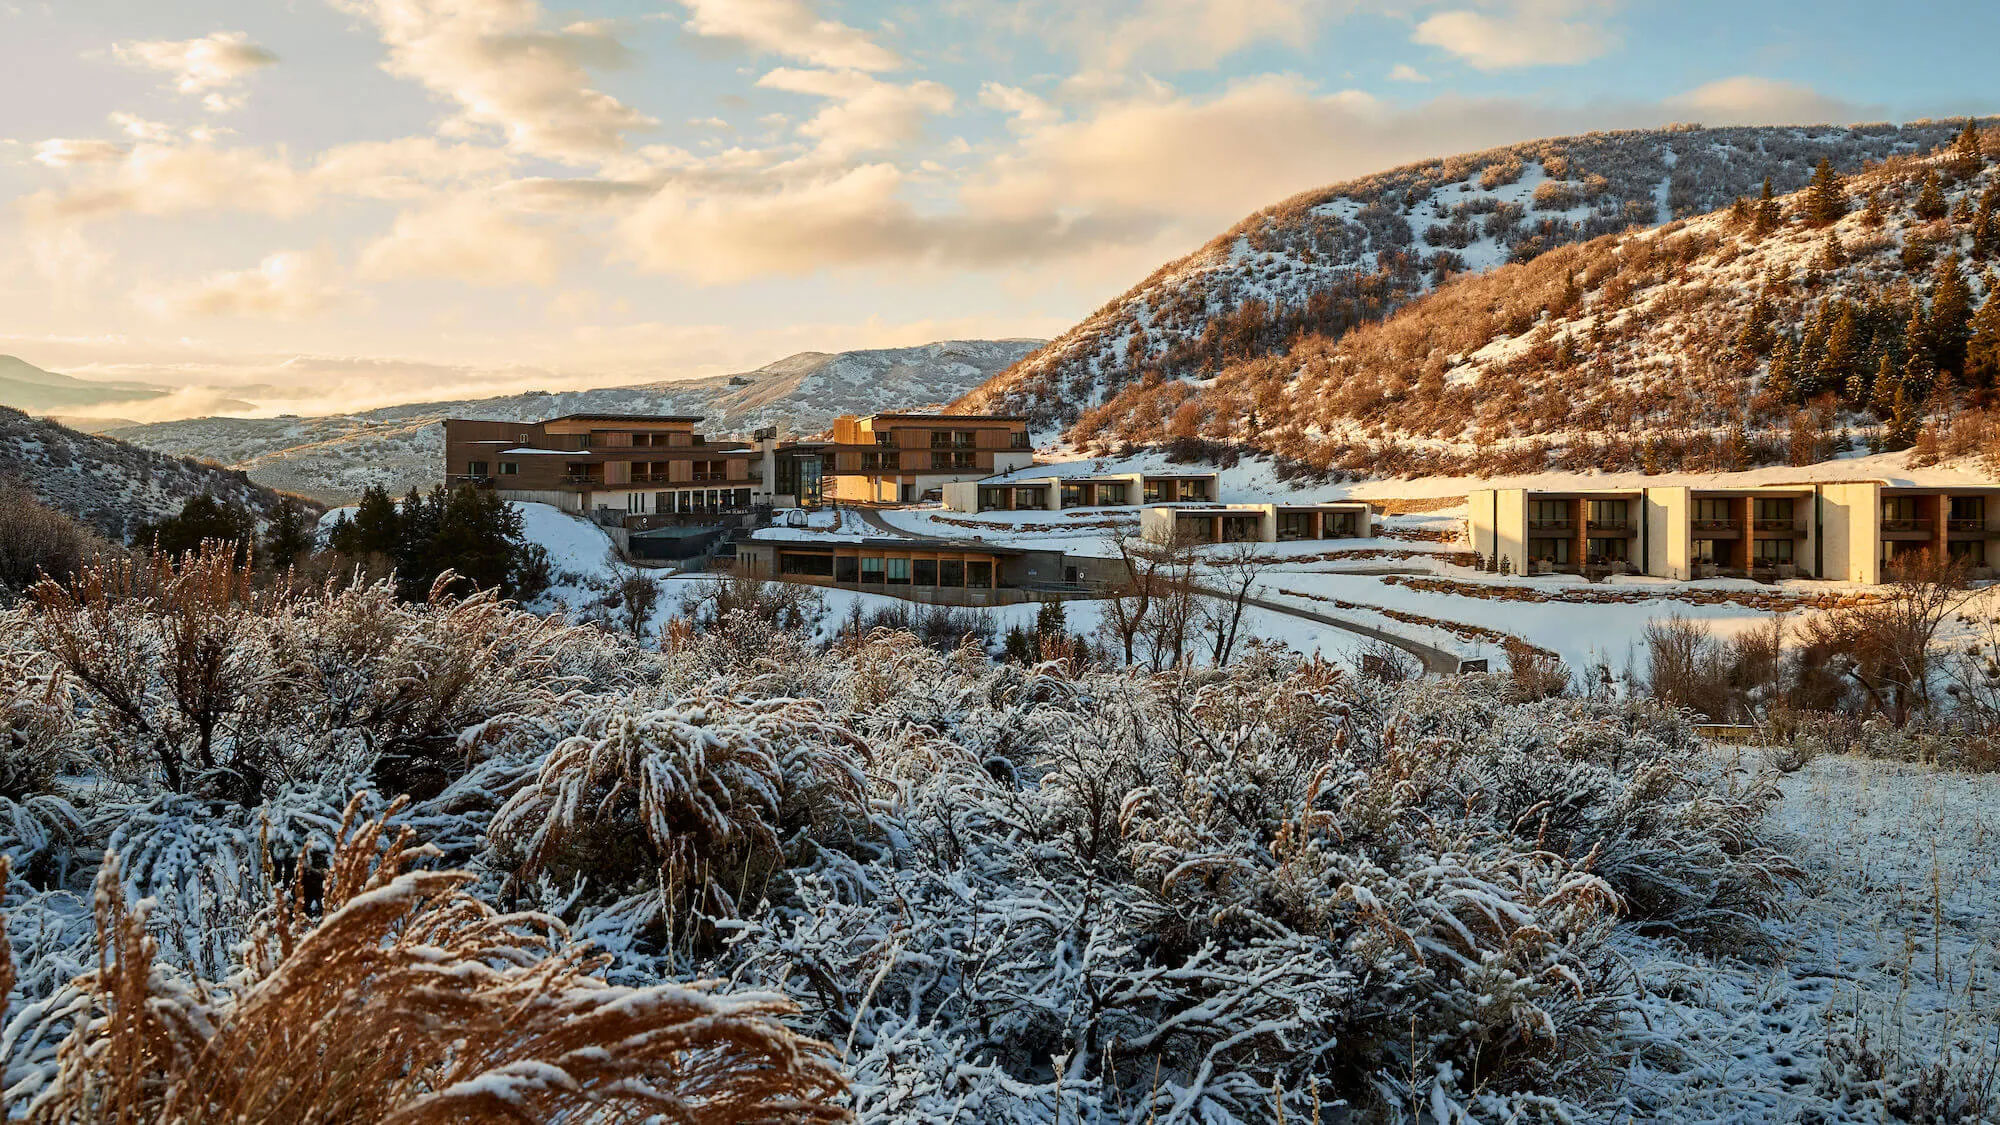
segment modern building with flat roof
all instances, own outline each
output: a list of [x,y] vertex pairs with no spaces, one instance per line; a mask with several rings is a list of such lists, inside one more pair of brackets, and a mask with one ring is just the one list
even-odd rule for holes
[[1988,570],[1990,543],[2000,536],[2000,486],[1912,487],[1876,480],[1712,487],[1676,485],[1570,490],[1488,489],[1468,493],[1468,533],[1473,551],[1502,562],[1514,573],[1634,573],[1681,580],[1715,577],[1791,578],[1812,577],[1871,584],[1881,581],[1899,556],[1925,550],[1964,561],[1976,574]]
[[1372,508],[1363,501],[1344,501],[1302,504],[1244,504],[1176,506],[1162,505],[1145,507],[1141,513],[1141,535],[1156,544],[1170,542],[1204,544],[1235,542],[1269,543],[1366,537],[1372,534]]
[[1018,472],[1009,476],[944,484],[943,499],[945,509],[964,513],[1003,510],[1062,510],[1067,508],[1121,506],[1183,502],[1212,502],[1216,499],[1219,477],[1214,473],[1135,472],[1131,473],[1031,476]]
[[735,565],[740,572],[787,581],[874,592],[923,602],[972,606],[1009,604],[1043,596],[1059,596],[1076,585],[1076,571],[1062,551],[1015,548],[971,540],[885,536],[848,539],[751,538],[737,543]]
[[880,413],[864,416],[843,416],[835,421],[828,456],[829,497],[838,500],[873,503],[913,503],[922,500],[926,493],[950,483],[1011,472],[1031,465],[1033,454],[1025,417],[910,413]]

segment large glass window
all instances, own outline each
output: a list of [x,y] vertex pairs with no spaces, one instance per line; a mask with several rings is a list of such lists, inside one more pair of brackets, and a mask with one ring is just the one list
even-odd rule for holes
[[1964,525],[1953,530],[1962,530],[1969,528],[1974,530],[1983,529],[1985,522],[1985,501],[1983,497],[1952,497],[1949,503],[1949,518],[1955,524]]
[[468,463],[467,470],[467,475],[483,477],[488,474],[488,463],[483,461],[474,461]]
[[1010,434],[1010,448],[1015,449],[1025,449],[1029,448],[1029,435],[1024,431],[1020,432],[1014,432]]
[[1594,538],[1586,541],[1586,553],[1590,559],[1603,562],[1628,562],[1628,540],[1621,538]]
[[1728,498],[1696,499],[1693,503],[1693,519],[1698,522],[1726,524],[1734,519],[1731,511],[1732,503]]
[[1628,501],[1621,499],[1613,500],[1592,500],[1588,502],[1587,517],[1590,523],[1601,526],[1614,527],[1625,527],[1628,519]]
[[1560,500],[1536,500],[1529,503],[1529,525],[1531,529],[1560,529],[1569,527],[1571,522],[1569,502]]
[[1559,564],[1568,564],[1571,560],[1571,541],[1566,538],[1553,538],[1532,540],[1533,557],[1542,561]]
[[993,584],[993,564],[989,561],[967,561],[966,566],[966,585],[975,588],[990,588]]
[[1761,522],[1770,521],[1791,522],[1794,512],[1794,500],[1790,498],[1771,498],[1761,497],[1754,500],[1754,518]]
[[1162,482],[1150,478],[1144,480],[1143,495],[1145,503],[1157,503],[1162,501],[1163,495]]
[[1701,564],[1717,564],[1720,559],[1717,540],[1697,539],[1692,542],[1692,561]]
[[860,560],[860,580],[862,584],[879,584],[883,582],[885,573],[884,560],[879,557],[870,558],[865,557]]
[[888,584],[899,585],[911,585],[911,560],[907,558],[892,558],[886,559],[887,567],[887,578]]
[[818,554],[806,554],[788,552],[780,554],[780,570],[782,574],[808,576],[832,576],[834,559],[830,555]]
[[1300,540],[1312,538],[1312,514],[1304,512],[1283,512],[1278,515],[1277,535],[1280,540]]
[[858,559],[852,556],[841,556],[835,560],[834,575],[836,582],[846,584],[855,584],[858,580]]
[[1956,541],[1948,543],[1948,556],[1952,561],[1975,567],[1983,567],[1986,563],[1986,545],[1983,541],[1974,540],[1970,541]]
[[1789,538],[1756,539],[1753,545],[1754,557],[1759,564],[1788,564],[1794,562],[1794,541]]
[[939,560],[939,580],[938,585],[945,587],[962,587],[965,583],[965,566],[963,562],[958,560]]
[[913,561],[914,584],[920,586],[934,586],[938,584],[938,564],[936,559],[918,559]]
[[519,466],[517,462],[500,462],[498,465],[499,475],[517,475]]

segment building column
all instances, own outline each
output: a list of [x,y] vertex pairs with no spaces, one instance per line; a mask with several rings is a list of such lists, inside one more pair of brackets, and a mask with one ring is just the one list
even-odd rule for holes
[[1940,493],[1936,498],[1932,541],[1934,557],[1937,562],[1941,563],[1949,557],[1948,544],[1948,520],[1950,508],[1950,494]]

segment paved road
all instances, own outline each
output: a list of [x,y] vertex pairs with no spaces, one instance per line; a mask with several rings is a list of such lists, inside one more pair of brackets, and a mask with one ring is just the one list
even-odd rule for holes
[[[1377,628],[1303,609],[1287,603],[1251,598],[1247,603],[1259,608],[1338,629],[1388,644],[1415,657],[1428,673],[1444,675],[1456,674],[1461,660],[1457,654]],[[886,521],[877,509],[870,507],[846,507],[877,533],[894,537],[912,537],[910,533]],[[1227,598],[1227,593],[1203,587],[1202,592],[1216,597]]]

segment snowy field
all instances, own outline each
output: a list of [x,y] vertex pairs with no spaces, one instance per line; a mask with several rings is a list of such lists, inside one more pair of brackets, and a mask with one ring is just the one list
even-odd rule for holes
[[[1631,1014],[1663,1047],[1701,1059],[1699,1070],[1670,1078],[1635,1062],[1625,1074],[1638,1100],[1654,1107],[1658,1120],[1678,1122],[1841,1122],[1994,1120],[1993,1113],[1932,1116],[1883,1114],[1883,1103],[1908,1102],[1925,1071],[1934,1085],[1985,1082],[1990,1088],[2000,1070],[2000,776],[1960,774],[1853,757],[1824,757],[1783,779],[1776,813],[1781,845],[1802,863],[1809,884],[1789,901],[1789,916],[1768,923],[1777,943],[1767,955],[1742,959],[1681,957],[1666,943],[1633,939],[1624,947],[1637,972],[1671,998]],[[1866,1034],[1867,1051],[1890,1061],[1884,1078],[1871,1077],[1872,1064],[1848,1058]],[[1757,751],[1745,751],[1742,767],[1758,769]]]

